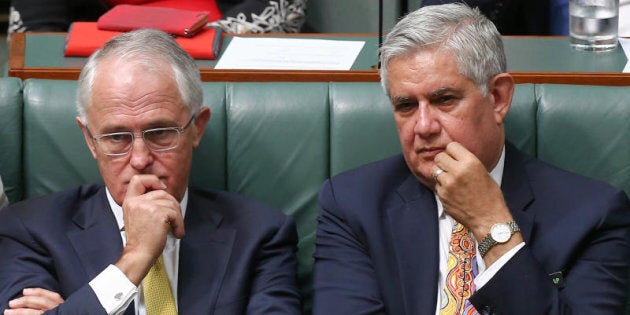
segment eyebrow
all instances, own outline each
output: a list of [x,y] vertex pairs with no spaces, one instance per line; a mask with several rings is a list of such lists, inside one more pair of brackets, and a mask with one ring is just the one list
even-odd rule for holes
[[[178,122],[164,119],[159,119],[161,120],[151,121],[140,130],[144,130],[163,127],[179,127]],[[123,132],[134,131],[127,126],[118,125],[114,124],[112,125],[104,125],[102,128],[101,133],[108,133]]]
[[409,102],[411,99],[412,98],[401,96],[396,96],[391,98],[391,103],[394,104],[400,104]]
[[[441,87],[429,93],[427,97],[432,98],[443,96],[444,94],[453,93],[460,95],[461,91],[455,88],[444,86],[446,87]],[[416,98],[404,96],[395,96],[391,97],[391,104],[397,104],[406,103]]]
[[459,90],[451,87],[441,87],[437,89],[429,94],[432,97],[438,97],[448,93],[452,93],[461,94]]

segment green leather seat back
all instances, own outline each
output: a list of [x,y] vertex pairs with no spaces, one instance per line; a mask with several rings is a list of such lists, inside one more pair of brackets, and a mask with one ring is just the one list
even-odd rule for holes
[[565,169],[593,178],[604,180],[624,190],[630,196],[630,89],[626,87],[551,85],[537,85],[537,95],[542,95],[539,101],[538,116],[538,153],[540,159]]
[[96,163],[88,149],[83,136],[76,122],[77,113],[75,107],[76,95],[76,81],[56,80],[33,80],[25,80],[24,93],[24,155],[23,159],[24,167],[25,198],[29,198],[46,194],[90,182],[101,182]]
[[511,107],[505,120],[505,131],[507,140],[523,151],[533,156],[536,156],[536,138],[536,125],[537,103],[537,97],[533,84],[517,84],[513,95]]
[[227,150],[226,96],[226,84],[222,82],[204,82],[202,85],[204,96],[204,105],[210,108],[211,112],[211,117],[206,127],[201,143],[194,153],[190,181],[191,185],[222,190],[227,190],[227,175],[225,166],[227,162]]
[[21,152],[22,142],[22,109],[23,105],[22,96],[22,81],[17,78],[0,78],[0,173],[6,194],[11,202],[21,200],[23,196],[22,165],[22,156]]
[[334,175],[370,162],[376,161],[401,152],[401,148],[393,116],[392,107],[389,100],[383,91],[379,83],[331,83],[330,90],[331,105],[330,124],[330,174]]
[[310,297],[312,288],[310,279],[316,222],[318,210],[317,198],[321,184],[328,176],[328,85],[324,83],[245,83],[229,84],[227,89],[228,101],[227,114],[228,190],[259,200],[276,207],[295,218],[300,239],[298,255],[299,265],[298,276],[305,295]]

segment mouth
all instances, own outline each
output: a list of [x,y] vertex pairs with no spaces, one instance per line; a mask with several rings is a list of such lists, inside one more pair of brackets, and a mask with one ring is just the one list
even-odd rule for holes
[[426,160],[433,160],[437,154],[438,154],[446,150],[442,147],[428,147],[424,148],[421,148],[416,150],[416,154]]

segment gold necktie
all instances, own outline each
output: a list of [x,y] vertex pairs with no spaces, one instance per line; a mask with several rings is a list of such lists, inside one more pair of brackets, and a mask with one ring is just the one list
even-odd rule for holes
[[161,255],[156,262],[151,268],[149,272],[143,281],[144,303],[145,301],[146,311],[147,315],[177,315],[177,311],[174,299],[164,265],[163,257]]
[[478,314],[473,306],[468,300],[474,292],[474,286],[473,279],[477,272],[475,257],[476,248],[467,228],[458,222],[454,222],[449,249],[449,255],[447,261],[447,269],[446,282],[441,297],[441,306],[440,315],[461,315]]

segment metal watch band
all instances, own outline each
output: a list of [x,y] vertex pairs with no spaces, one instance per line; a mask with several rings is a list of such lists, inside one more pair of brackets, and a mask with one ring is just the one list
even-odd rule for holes
[[[489,250],[490,249],[498,243],[492,236],[489,232],[484,239],[478,244],[478,248],[480,256],[483,258]],[[520,229],[515,221],[509,221],[511,222],[506,222],[510,230],[510,236],[514,234],[515,233],[520,231]]]

